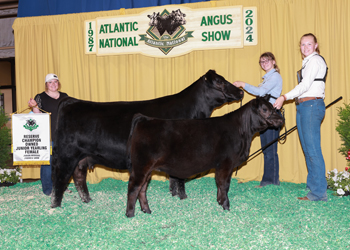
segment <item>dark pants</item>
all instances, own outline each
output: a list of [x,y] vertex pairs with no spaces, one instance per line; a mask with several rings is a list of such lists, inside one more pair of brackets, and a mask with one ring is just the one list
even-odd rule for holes
[[[50,155],[50,165],[41,165],[40,174],[40,176],[42,184],[43,193],[47,195],[50,195],[52,190],[52,174],[51,167],[52,155]],[[52,148],[53,146],[53,141],[52,143]]]
[[[279,161],[278,157],[277,150],[278,141],[277,141],[265,149],[263,150],[264,158],[264,172],[262,180],[260,184],[260,186],[264,186],[272,184],[276,185],[280,185],[279,176]],[[280,128],[276,129],[272,128],[268,128],[260,133],[261,146],[263,147],[272,141],[279,137]]]

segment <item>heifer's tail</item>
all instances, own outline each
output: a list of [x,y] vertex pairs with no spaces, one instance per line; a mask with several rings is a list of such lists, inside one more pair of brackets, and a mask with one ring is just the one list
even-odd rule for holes
[[130,172],[131,170],[131,147],[132,143],[131,143],[134,130],[137,124],[142,121],[148,120],[152,120],[154,118],[149,117],[139,113],[138,113],[134,115],[131,123],[131,127],[127,144],[127,168]]

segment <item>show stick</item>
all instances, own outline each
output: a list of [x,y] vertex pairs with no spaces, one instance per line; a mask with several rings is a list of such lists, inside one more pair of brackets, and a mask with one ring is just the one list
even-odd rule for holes
[[[286,136],[291,133],[296,129],[297,129],[297,126],[295,126],[283,134],[281,135],[277,138],[266,145],[258,150],[254,153],[249,156],[248,155],[247,162],[249,158],[268,147],[277,141],[284,136]],[[332,102],[325,107],[327,108],[331,106],[342,99],[342,96]]]

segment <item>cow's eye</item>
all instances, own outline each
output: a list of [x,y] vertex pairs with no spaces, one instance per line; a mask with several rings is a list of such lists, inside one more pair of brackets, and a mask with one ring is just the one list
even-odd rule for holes
[[269,110],[267,108],[263,108],[263,111],[266,112]]

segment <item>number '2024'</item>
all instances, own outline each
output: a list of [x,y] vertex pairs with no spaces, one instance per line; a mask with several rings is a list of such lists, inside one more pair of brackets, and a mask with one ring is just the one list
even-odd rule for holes
[[246,38],[247,41],[252,42],[253,42],[253,36],[252,38],[253,31],[253,27],[250,26],[253,24],[253,11],[251,10],[247,10],[246,13],[247,15],[245,16],[246,20],[245,18],[245,24],[249,27],[246,27],[246,32],[244,33],[249,35]]

